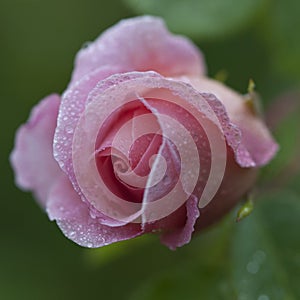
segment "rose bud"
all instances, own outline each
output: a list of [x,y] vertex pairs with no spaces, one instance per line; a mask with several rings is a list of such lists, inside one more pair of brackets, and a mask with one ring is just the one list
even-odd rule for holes
[[16,135],[15,147],[11,155],[11,162],[16,175],[16,183],[22,189],[32,191],[51,220],[55,220],[64,234],[78,244],[87,247],[98,247],[152,232],[160,232],[162,242],[172,250],[189,242],[193,232],[216,221],[227,212],[253,187],[259,168],[269,162],[276,152],[277,146],[259,115],[252,109],[248,99],[220,83],[205,76],[205,67],[202,55],[188,39],[170,34],[161,19],[147,16],[122,21],[106,31],[94,42],[77,53],[71,82],[62,96],[50,95],[40,102],[33,110],[27,123],[21,126]]

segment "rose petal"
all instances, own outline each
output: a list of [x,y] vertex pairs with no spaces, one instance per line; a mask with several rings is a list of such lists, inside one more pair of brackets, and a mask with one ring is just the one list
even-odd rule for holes
[[[237,125],[241,140],[239,144],[234,143],[235,137],[229,137],[229,142],[236,154],[236,159],[240,166],[245,167],[252,166],[262,166],[269,162],[274,156],[278,149],[278,145],[274,140],[266,126],[261,118],[253,113],[247,106],[245,101],[241,95],[217,81],[203,77],[198,78],[192,77],[180,78],[190,83],[199,91],[205,93],[210,93],[216,96],[219,102],[221,101],[225,107],[227,113],[231,123]],[[215,103],[214,97],[212,97],[212,103]]]
[[72,143],[75,129],[78,121],[83,111],[84,111],[88,95],[98,82],[107,77],[119,71],[119,69],[113,68],[107,68],[103,67],[98,69],[91,73],[85,76],[80,80],[68,88],[62,97],[54,140],[54,156],[57,161],[63,170],[75,181],[75,177],[72,173]]
[[67,220],[80,218],[83,210],[84,212],[87,208],[87,205],[80,199],[79,195],[75,192],[66,175],[62,173],[60,177],[55,182],[50,190],[47,203],[46,210],[50,220]]
[[75,191],[72,185],[66,176],[62,175],[53,187],[49,195],[49,201],[47,205],[47,211],[51,219],[56,221],[58,225],[66,236],[73,241],[82,246],[92,248],[100,247],[106,245],[123,240],[130,239],[142,234],[141,227],[137,224],[130,224],[119,227],[113,227],[102,225],[97,218],[92,218],[90,215],[88,206],[83,202]]
[[174,231],[162,234],[161,238],[161,242],[167,246],[172,250],[174,250],[178,247],[180,247],[190,242],[194,228],[194,226],[200,214],[198,206],[198,198],[192,195],[188,200],[186,204],[186,209],[187,213],[186,218],[186,222],[183,228],[181,228],[174,230]]
[[200,210],[200,216],[197,221],[195,226],[196,230],[206,227],[210,225],[218,220],[227,213],[236,205],[237,201],[241,200],[249,191],[253,186],[257,178],[258,172],[258,168],[241,168],[239,164],[235,161],[235,154],[232,149],[232,148],[228,146],[227,151],[227,161],[226,168],[223,180],[217,193],[210,203],[206,206]]
[[[80,189],[86,197],[97,209],[105,214],[111,211],[116,212],[118,216],[124,220],[128,217],[131,217],[126,221],[133,221],[132,217],[136,218],[138,203],[127,203],[123,201],[119,201],[115,196],[100,179],[94,157],[95,153],[95,142],[97,138],[99,130],[104,123],[107,117],[113,112],[117,110],[128,102],[145,97],[164,99],[166,92],[169,97],[165,98],[173,102],[180,101],[186,103],[193,107],[193,113],[204,116],[200,121],[207,125],[205,129],[209,131],[210,138],[209,142],[212,150],[222,152],[214,157],[222,163],[215,162],[217,169],[211,168],[216,174],[212,177],[210,183],[218,182],[217,183],[214,187],[216,193],[218,183],[221,183],[223,171],[225,170],[226,156],[226,146],[223,135],[223,125],[226,129],[227,133],[235,137],[235,128],[230,124],[225,111],[221,103],[217,113],[212,108],[210,102],[205,99],[202,95],[189,85],[179,81],[167,79],[154,72],[130,72],[132,73],[118,74],[110,77],[100,82],[97,86],[89,95],[88,103],[86,107],[85,112],[79,120],[73,142],[73,162],[77,179]],[[151,206],[159,205],[157,201],[145,201]],[[184,187],[189,186],[188,175]],[[220,144],[223,145],[224,151],[220,151]],[[207,196],[206,189],[202,192]],[[190,194],[192,189],[187,189]],[[214,191],[209,196],[213,197]],[[223,117],[222,122],[218,120]],[[224,158],[220,157],[224,154]]]
[[147,71],[152,70],[167,76],[177,76],[185,74],[190,75],[200,75],[205,72],[205,68],[202,56],[196,47],[187,38],[170,34],[166,28],[163,21],[156,17],[144,16],[122,21],[105,31],[96,41],[92,43],[86,48],[80,50],[77,56],[72,78],[72,82],[76,81],[96,68],[107,65],[120,67],[127,71]]
[[[97,82],[121,70],[117,68],[108,67],[103,67],[98,69],[85,76],[80,80],[69,87],[63,95],[59,113],[57,127],[55,132],[53,149],[55,158],[63,171],[67,174],[78,194],[82,197],[83,201],[88,202],[82,194],[80,189],[77,183],[73,168],[72,157],[72,143],[75,129],[78,121],[85,107],[89,92],[96,86]],[[90,215],[97,216],[105,224],[112,226],[121,226],[120,222],[107,217],[91,207]]]
[[[224,134],[228,144],[236,145],[240,144],[240,133],[234,125],[230,121],[226,112],[225,108],[217,98],[210,94],[202,94],[197,91],[191,86],[181,81],[171,79],[167,79],[154,72],[132,72],[130,73],[118,74],[101,81],[90,93],[86,102],[85,112],[81,117],[76,126],[76,132],[73,141],[73,162],[76,166],[75,170],[76,178],[79,184],[78,189],[82,191],[92,206],[98,201],[94,195],[101,198],[105,196],[105,186],[100,185],[98,171],[95,162],[91,159],[95,154],[95,143],[100,127],[109,115],[130,100],[153,98],[164,99],[166,95],[168,96],[172,95],[171,99],[187,102],[204,115],[207,122],[214,123],[218,129],[218,134]],[[215,139],[216,133],[210,134],[210,141],[221,140],[219,136]],[[121,214],[121,215],[130,207],[126,204],[122,209],[126,209]],[[215,171],[222,176],[222,170]],[[165,98],[170,100],[170,96]],[[226,146],[224,152],[226,156]],[[101,207],[96,208],[101,211]],[[116,206],[111,209],[116,210]],[[63,114],[59,117],[63,118]],[[121,209],[121,205],[117,205]]]
[[52,185],[61,172],[59,167],[53,156],[53,139],[60,102],[60,97],[57,95],[50,95],[41,101],[38,105],[33,108],[28,122],[20,127],[16,135],[15,146],[10,157],[11,163],[16,175],[16,182],[18,186],[26,190],[32,190],[35,194],[41,205],[45,206],[47,201],[48,193]]

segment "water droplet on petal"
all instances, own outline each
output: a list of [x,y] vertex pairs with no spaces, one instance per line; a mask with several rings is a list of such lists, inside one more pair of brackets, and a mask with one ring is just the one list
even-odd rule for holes
[[165,175],[162,180],[163,180],[164,185],[169,185],[171,182],[171,178],[169,176]]
[[74,133],[72,132],[74,131],[72,126],[66,126],[65,129],[66,133],[70,134]]
[[71,239],[72,238],[76,236],[76,232],[75,231],[71,231],[70,234]]
[[94,247],[93,246],[93,243],[89,242],[88,244],[87,242],[87,247],[90,248]]

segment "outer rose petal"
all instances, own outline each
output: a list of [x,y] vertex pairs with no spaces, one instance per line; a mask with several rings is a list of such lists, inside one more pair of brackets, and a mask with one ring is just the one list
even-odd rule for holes
[[161,236],[161,242],[166,245],[172,250],[176,250],[176,247],[180,247],[190,242],[194,228],[196,222],[200,214],[198,206],[198,198],[192,195],[187,201],[186,206],[187,214],[186,218],[187,218],[185,225],[181,228],[175,230],[169,233],[166,233]]
[[[54,156],[61,168],[69,177],[74,186],[76,192],[82,196],[83,202],[85,200],[76,182],[75,175],[73,171],[72,154],[72,143],[77,122],[84,111],[87,99],[90,92],[96,86],[98,82],[113,74],[120,72],[120,68],[107,67],[103,67],[97,69],[85,76],[69,87],[63,95],[59,111],[56,130],[55,131],[53,148]],[[119,226],[119,222],[114,221],[91,208],[91,214],[97,215],[97,216],[102,218],[103,222],[112,226]]]
[[78,244],[85,247],[94,248],[110,244],[115,242],[132,238],[142,234],[142,231],[139,224],[129,224],[119,227],[111,227],[100,224],[98,219],[90,217],[90,215],[88,206],[83,202],[75,191],[72,185],[66,176],[64,175],[59,178],[49,194],[49,201],[47,205],[47,211],[51,220],[56,220],[58,225],[66,236]]
[[[182,79],[192,84],[195,88],[201,92],[212,93],[223,103],[230,119],[233,124],[237,125],[241,132],[241,142],[240,147],[243,147],[244,152],[247,151],[251,159],[255,164],[251,166],[260,166],[264,165],[270,161],[278,150],[278,146],[272,137],[268,129],[260,117],[255,115],[247,106],[242,95],[241,95],[217,81],[204,77],[190,77]],[[244,167],[248,165],[237,150],[236,152],[236,159],[240,166]]]
[[97,84],[99,82],[109,76],[119,72],[121,69],[104,67],[95,70],[82,78],[66,90],[62,97],[57,123],[57,127],[55,131],[54,142],[54,157],[60,165],[63,171],[65,171],[71,177],[71,181],[76,179],[70,174],[72,167],[72,143],[75,129],[78,121],[85,108],[86,102],[89,94]]
[[22,188],[26,190],[32,190],[42,205],[45,206],[46,204],[49,191],[56,178],[61,174],[61,171],[53,156],[53,137],[56,124],[60,99],[59,95],[50,95],[41,101],[38,105],[33,108],[28,122],[20,127],[16,135],[15,146],[11,154],[10,160],[16,175],[16,183]]
[[87,48],[80,50],[77,56],[72,78],[72,82],[76,81],[84,75],[89,73],[97,68],[107,65],[120,67],[126,71],[148,71],[152,70],[167,76],[194,75],[200,75],[205,72],[205,68],[202,56],[199,51],[187,38],[170,34],[161,19],[156,17],[145,16],[122,21],[107,30],[94,42],[90,44]]
[[258,172],[258,168],[243,168],[239,166],[235,159],[235,155],[232,149],[228,146],[227,153],[227,161],[226,168],[223,180],[221,185],[217,193],[210,203],[206,206],[200,210],[200,215],[195,226],[195,231],[208,226],[217,221],[224,215],[230,211],[236,204],[253,186],[257,177]]

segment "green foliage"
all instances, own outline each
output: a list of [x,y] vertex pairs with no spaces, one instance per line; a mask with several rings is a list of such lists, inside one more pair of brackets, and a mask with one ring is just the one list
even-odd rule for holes
[[230,34],[235,33],[248,26],[255,21],[258,15],[266,8],[267,0],[242,0],[238,1],[234,0],[199,0],[187,0],[183,1],[179,0],[124,0],[132,9],[138,13],[162,16],[166,21],[171,30],[197,38],[204,39],[213,39],[223,37]]
[[288,191],[283,191],[279,193],[273,193],[264,197],[260,201],[259,206],[253,215],[239,225],[233,235],[232,250],[232,260],[231,271],[233,282],[236,290],[241,295],[241,299],[259,299],[260,295],[267,295],[268,299],[281,300],[281,299],[294,300],[299,299],[300,295],[300,289],[299,285],[300,275],[300,243],[298,231],[293,228],[300,228],[300,206],[299,197]]
[[300,7],[300,2],[295,0],[274,0],[264,18],[263,22],[258,29],[263,38],[266,42],[269,48],[273,63],[276,69],[287,77],[291,79],[295,78],[300,79],[300,61],[299,57],[300,49],[300,33],[299,35],[300,21],[299,15]]
[[[234,226],[222,223],[222,229],[215,233],[214,237],[209,241],[209,237],[212,233],[207,233],[197,241],[198,251],[189,254],[184,261],[149,278],[134,294],[132,299],[201,299],[220,299],[224,300],[241,299],[250,300],[254,299],[295,300],[300,298],[300,247],[299,232],[293,229],[300,228],[300,202],[298,197],[290,192],[282,192],[278,194],[271,194],[260,199],[256,209],[252,216]],[[232,218],[226,222],[233,222]]]
[[299,134],[300,130],[300,92],[291,92],[280,96],[270,109],[270,112],[268,117],[269,122],[273,124],[273,133],[279,144],[280,148],[272,163],[265,167],[263,171],[263,180],[269,182],[272,178],[271,184],[275,184],[279,187],[285,186],[295,178],[299,178],[300,177],[295,175],[300,172],[299,156],[300,146]]

